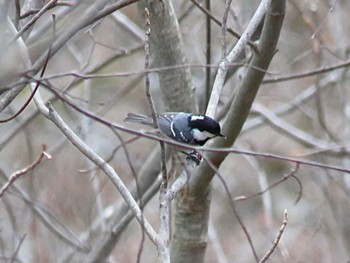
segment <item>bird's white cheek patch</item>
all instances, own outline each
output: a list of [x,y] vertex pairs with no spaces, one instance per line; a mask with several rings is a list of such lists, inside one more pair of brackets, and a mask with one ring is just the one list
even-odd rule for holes
[[197,129],[193,129],[193,137],[198,141],[203,141],[209,138],[215,137],[214,136],[214,135],[206,131],[200,131]]
[[197,115],[193,115],[192,117],[191,115],[191,121],[199,120],[203,120],[204,118],[204,116]]

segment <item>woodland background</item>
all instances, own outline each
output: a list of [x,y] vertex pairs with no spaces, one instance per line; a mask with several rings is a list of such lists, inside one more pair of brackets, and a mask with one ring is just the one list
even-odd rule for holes
[[[254,262],[255,258],[243,229],[232,212],[232,204],[248,232],[259,259],[271,248],[282,224],[284,211],[288,210],[288,220],[280,241],[269,262],[348,262],[350,258],[350,205],[349,120],[350,116],[349,85],[350,2],[346,0],[290,0],[286,2],[285,16],[276,51],[242,130],[234,145],[236,149],[256,154],[229,153],[219,168],[220,178],[216,176],[212,179],[209,225],[204,262]],[[142,1],[4,1],[0,2],[0,108],[2,121],[16,113],[31,94],[28,75],[38,79],[50,47],[55,53],[48,61],[39,92],[44,102],[50,101],[57,112],[79,138],[112,166],[129,190],[134,188],[135,178],[147,170],[155,182],[158,177],[160,162],[152,166],[146,161],[160,143],[111,128],[76,110],[66,101],[71,101],[83,109],[112,122],[136,131],[145,127],[122,123],[128,112],[150,114],[145,92],[145,53],[144,49],[145,20]],[[121,195],[105,173],[89,160],[39,111],[36,103],[30,102],[24,111],[14,119],[0,124],[0,163],[1,185],[5,184],[10,175],[34,162],[42,151],[42,145],[46,145],[45,151],[51,155],[51,161],[44,157],[38,166],[16,180],[2,196],[0,206],[0,262],[101,262],[99,252],[110,262],[149,262],[156,262],[159,257],[154,244],[144,235],[138,222],[134,220],[124,226],[118,225],[125,212]],[[249,0],[232,1],[228,9],[225,1],[211,1],[210,9],[211,19],[197,5],[208,8],[209,1],[172,1],[183,45],[178,47],[184,55],[176,61],[164,56],[171,67],[154,71],[149,74],[151,90],[157,112],[163,112],[170,108],[161,92],[159,72],[175,72],[171,66],[185,64],[189,73],[186,85],[195,96],[180,95],[175,104],[189,107],[204,113],[222,55],[223,46],[222,29],[212,18],[221,22],[227,9],[227,28],[241,35],[261,1]],[[257,32],[238,60],[230,66],[215,117],[222,123],[246,71],[259,36]],[[157,232],[159,225],[159,179],[157,184],[149,183],[150,193],[143,214]],[[162,42],[162,38],[151,39],[150,67],[165,68],[154,56],[160,47],[152,46],[153,41]],[[238,38],[225,30],[228,52],[235,44]],[[278,159],[272,156],[281,156],[310,162],[305,164]],[[263,193],[238,202],[239,197],[259,193],[270,186],[275,186]],[[175,76],[169,83],[184,86],[183,79]],[[117,226],[122,229],[113,237],[107,234]],[[116,240],[99,251],[107,238]],[[207,33],[209,20],[211,35]],[[125,149],[121,146],[130,139]],[[225,190],[225,185],[229,189],[230,197]],[[317,168],[313,163],[323,164]]]

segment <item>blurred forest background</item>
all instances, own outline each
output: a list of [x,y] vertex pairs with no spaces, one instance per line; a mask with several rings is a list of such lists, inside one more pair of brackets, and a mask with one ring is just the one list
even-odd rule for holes
[[[349,94],[350,2],[346,0],[287,0],[286,13],[276,53],[266,74],[248,118],[235,144],[235,148],[257,153],[253,156],[238,154],[229,154],[220,167],[219,171],[235,201],[236,209],[249,233],[257,253],[261,257],[271,248],[282,224],[284,209],[288,210],[288,222],[281,239],[269,262],[348,262],[350,258],[350,167],[349,156],[350,128],[349,124],[350,114]],[[112,122],[137,130],[142,127],[122,123],[128,112],[150,114],[144,90],[144,51],[145,19],[142,10],[135,1],[42,1],[2,0],[0,13],[0,85],[0,102],[11,90],[19,88],[10,105],[1,104],[0,120],[14,115],[31,94],[27,80],[23,80],[23,73],[31,69],[22,51],[24,43],[31,66],[41,69],[52,40],[53,14],[56,22],[55,42],[51,47],[58,50],[49,60],[44,76],[49,84],[61,97],[41,85],[39,89],[43,101],[49,101],[72,130],[88,145],[112,166],[130,190],[135,181],[134,174],[145,168],[146,160],[159,143],[141,137],[127,144],[127,156],[120,142],[136,137],[125,132],[116,132],[75,110],[62,99],[73,101],[82,108]],[[10,175],[32,163],[42,151],[42,145],[46,145],[46,152],[52,156],[51,160],[44,159],[35,169],[17,179],[1,198],[0,211],[0,262],[90,262],[95,255],[92,251],[115,226],[115,219],[123,201],[120,194],[107,176],[73,146],[61,132],[39,112],[37,107],[32,101],[21,114],[12,120],[0,124],[0,170],[2,187]],[[208,94],[206,87],[211,87],[221,58],[222,42],[222,28],[211,19],[210,71],[207,71],[207,16],[195,3],[205,7],[210,1],[179,0],[172,3],[178,23],[195,96],[193,100],[200,112],[204,113]],[[254,256],[245,234],[232,213],[230,199],[218,177],[214,177],[212,184],[212,195],[206,256],[204,262],[254,262]],[[136,262],[143,235],[139,223],[134,219],[120,234],[107,256],[109,262]],[[228,75],[220,99],[216,119],[223,121],[229,104],[253,51],[247,45],[245,55]],[[226,26],[241,35],[261,1],[254,0],[239,0],[231,2]],[[158,230],[159,196],[157,187],[144,209],[144,216]],[[150,73],[151,89],[158,113],[167,110],[160,91],[158,72]],[[273,158],[261,158],[258,153],[265,153],[320,163],[332,167],[342,167],[344,171],[293,163]],[[140,262],[157,262],[157,250],[146,236]],[[225,8],[225,0],[211,1],[210,15],[221,22]],[[241,196],[248,196],[262,191],[282,178],[286,179],[262,194],[239,201]],[[237,41],[237,37],[227,32],[227,46],[229,50]],[[11,46],[5,45],[12,39]],[[153,52],[151,47],[151,66]]]

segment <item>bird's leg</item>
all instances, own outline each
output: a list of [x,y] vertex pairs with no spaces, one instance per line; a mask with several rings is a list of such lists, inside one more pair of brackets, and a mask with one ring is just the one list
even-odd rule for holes
[[198,152],[195,150],[192,151],[188,153],[183,151],[180,151],[186,155],[186,159],[187,161],[191,161],[196,162],[194,163],[198,166],[201,163],[202,159],[202,155]]

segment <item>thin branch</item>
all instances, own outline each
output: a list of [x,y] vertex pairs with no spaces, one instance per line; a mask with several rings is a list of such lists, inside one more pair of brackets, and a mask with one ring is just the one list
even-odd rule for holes
[[[90,148],[70,129],[53,108],[51,104],[44,105],[44,103],[39,92],[37,92],[34,97],[34,101],[37,107],[42,114],[47,118],[52,121],[71,142],[80,151],[93,162],[102,169],[115,185],[144,230],[145,230],[149,237],[152,242],[158,247],[160,243],[156,233],[152,227],[149,223],[144,217],[141,210],[138,206],[136,202],[117,174],[113,168],[109,165],[98,155]],[[47,56],[45,63],[47,65],[48,58]]]
[[281,228],[280,229],[272,247],[271,248],[267,253],[259,262],[259,263],[263,263],[267,261],[272,254],[276,248],[278,244],[279,243],[283,233],[284,233],[286,227],[288,222],[288,213],[286,209],[285,209],[284,213],[284,217]]
[[346,61],[335,65],[330,66],[326,66],[296,74],[292,74],[279,77],[265,79],[261,84],[277,83],[301,78],[310,77],[315,75],[327,73],[336,70],[350,66],[350,59]]
[[[52,56],[61,49],[64,44],[74,36],[83,28],[94,23],[103,17],[138,0],[121,0],[114,4],[110,4],[110,0],[99,0],[101,1],[96,1],[89,5],[84,9],[84,15],[75,23],[71,23],[64,31],[60,33],[55,41],[52,45],[52,49],[51,56]],[[14,88],[11,89],[3,95],[0,101],[0,112],[4,110],[23,89],[26,84],[25,79],[20,79],[16,84]],[[32,67],[28,68],[27,72],[30,72],[30,77],[33,77],[40,69],[45,62],[46,58],[45,54],[38,58]]]
[[[68,1],[57,1],[56,4],[50,6],[48,9],[49,10],[56,7],[61,6],[73,7],[74,5],[74,4]],[[42,9],[31,9],[27,11],[20,15],[20,19],[23,19],[31,15],[37,14]]]
[[54,109],[50,103],[44,105],[43,101],[39,93],[35,93],[34,100],[40,112],[47,118],[54,123],[57,127],[71,142],[82,154],[88,158],[98,166],[102,169],[102,170],[110,179],[117,188],[127,204],[132,211],[134,215],[141,225],[146,232],[151,241],[157,246],[159,244],[156,232],[154,231],[152,227],[147,220],[143,216],[142,212],[126,187],[118,175],[112,167],[108,164],[75,134],[62,119]]
[[[206,18],[206,63],[207,65],[211,64],[211,23],[209,15],[206,15],[205,20]],[[206,86],[205,91],[206,89],[205,98],[205,104],[206,106],[208,102],[210,97],[211,87],[211,69],[208,67],[205,68],[206,75],[205,86]],[[205,4],[208,11],[210,12],[211,8],[210,2],[212,1],[210,0],[205,0]]]
[[207,116],[214,118],[214,117],[219,100],[221,92],[223,88],[226,76],[228,69],[228,64],[233,62],[237,60],[239,56],[246,46],[249,41],[252,34],[254,33],[263,17],[264,17],[267,10],[267,8],[270,4],[271,0],[263,0],[260,4],[250,22],[240,38],[234,47],[229,53],[225,59],[223,59],[219,66],[217,74],[214,82],[213,87],[212,93],[209,101],[206,113]]
[[[160,262],[170,262],[169,244],[170,240],[170,220],[169,216],[170,211],[169,209],[170,203],[165,199],[165,195],[168,185],[167,170],[166,165],[165,146],[164,142],[159,141],[160,146],[161,150],[161,162],[162,180],[159,199],[160,203],[159,216],[160,221],[158,253]],[[146,22],[145,27],[145,42],[144,46],[145,50],[145,70],[149,70],[150,48],[150,42],[151,28],[150,15],[149,11],[147,7],[145,7],[145,18]],[[154,127],[157,129],[159,126],[156,109],[155,108],[150,88],[149,74],[147,72],[145,75],[145,81],[146,95],[150,110],[153,121]]]
[[57,0],[51,0],[37,13],[27,22],[27,24],[22,27],[20,31],[19,30],[15,37],[10,40],[9,45],[11,44],[23,35],[23,33],[29,29],[45,12],[51,8],[56,4]]
[[[274,114],[280,116],[285,115],[292,112],[296,109],[302,104],[314,97],[318,89],[324,90],[329,87],[338,83],[342,80],[345,69],[340,71],[332,73],[334,74],[329,74],[322,79],[317,86],[313,84],[308,88],[303,91],[286,104],[277,107],[272,110]],[[254,128],[259,127],[264,124],[262,115],[251,119],[247,120],[243,128],[242,132],[245,132]]]
[[318,148],[322,149],[329,148],[329,145],[324,142],[301,130],[290,124],[277,116],[271,111],[266,108],[262,105],[256,102],[253,106],[252,112],[256,112],[262,116],[272,127],[283,132],[287,136],[295,140],[304,145]]
[[[29,104],[30,102],[33,98],[35,94],[38,90],[39,86],[39,82],[37,82],[35,87],[31,92],[31,94],[19,110],[13,115],[5,119],[0,120],[0,123],[4,123],[9,121],[15,118],[21,114]],[[52,17],[53,21],[53,29],[52,42],[48,50],[47,57],[40,74],[40,78],[42,78],[47,67],[49,57],[50,57],[51,52],[52,44],[54,40],[56,32],[56,25],[55,16],[53,13]]]
[[10,186],[20,177],[24,175],[30,171],[36,168],[44,159],[45,156],[49,161],[52,157],[49,154],[45,152],[46,150],[46,146],[44,145],[41,153],[35,161],[26,167],[22,169],[17,171],[10,176],[8,180],[2,187],[0,190],[0,198],[1,198]]
[[[256,176],[258,180],[259,188],[260,191],[266,188],[268,188],[269,184],[267,178],[268,177],[265,170],[261,165],[258,159],[254,157],[245,155],[243,155],[243,158],[245,158],[249,164],[255,171]],[[261,196],[262,205],[262,209],[263,209],[266,216],[265,224],[268,228],[272,226],[273,222],[273,218],[272,197],[270,192],[266,192],[266,194]],[[241,144],[235,143],[239,146]]]
[[[220,65],[214,64],[207,65],[205,64],[183,64],[179,65],[175,65],[159,67],[154,67],[150,69],[145,70],[145,69],[134,71],[111,73],[88,74],[77,72],[72,72],[72,71],[61,73],[50,75],[45,76],[47,77],[39,78],[35,79],[35,81],[42,81],[47,80],[67,77],[72,76],[81,79],[88,79],[105,78],[109,77],[113,78],[120,77],[127,77],[135,75],[142,75],[146,73],[150,73],[157,72],[157,73],[165,71],[171,71],[175,69],[190,68],[211,68],[216,69],[220,68]],[[226,66],[229,67],[236,67],[238,66],[250,68],[269,74],[275,74],[277,73],[270,72],[264,69],[249,64],[243,63],[227,63]],[[26,80],[22,82],[15,84],[17,85],[27,83]],[[27,75],[28,72],[23,72],[23,75]],[[138,47],[131,51],[135,51],[139,49]],[[128,53],[125,52],[121,54]]]
[[[119,240],[123,231],[131,220],[134,218],[132,212],[122,199],[105,209],[105,217],[108,217],[109,221],[109,225],[112,230],[107,232],[99,238],[98,245],[93,247],[87,256],[89,263],[97,263],[107,259]],[[143,164],[139,172],[138,179],[141,195],[137,191],[137,184],[128,188],[130,192],[136,200],[140,203],[139,197],[142,196],[141,203],[145,205],[159,190],[161,182],[161,174],[158,175],[159,171],[160,149],[155,148]],[[95,221],[91,226],[89,231],[85,231],[80,237],[84,240],[88,240],[90,233],[96,231],[96,227],[99,219],[95,219]],[[75,252],[72,251],[63,255],[63,258],[67,258]],[[61,260],[60,262],[65,262],[65,260]]]
[[[214,16],[212,14],[209,9],[205,8],[196,0],[191,0],[192,3],[199,9],[204,13],[216,24],[221,27],[222,27],[222,24],[219,19],[218,19]],[[233,30],[232,28],[227,28],[227,32],[231,33],[230,34],[238,39],[241,38],[241,35]],[[255,44],[249,40],[248,45],[256,52],[258,51]]]
[[54,122],[58,127],[77,148],[86,156],[103,170],[107,174],[119,191],[133,212],[135,216],[151,239],[151,241],[157,245],[157,241],[156,234],[150,224],[146,220],[142,214],[142,212],[135,201],[130,194],[128,190],[115,172],[112,167],[105,163],[103,159],[100,157],[79,139],[68,127],[54,110],[50,104],[48,106],[49,112],[48,116],[50,120]]
[[26,236],[26,234],[25,234],[20,238],[19,243],[16,249],[12,255],[10,261],[9,261],[10,263],[17,262],[17,256],[22,245],[24,240],[25,240]]
[[335,0],[331,7],[327,13],[323,18],[322,22],[321,23],[315,31],[311,37],[311,39],[313,39],[317,36],[319,32],[325,24],[328,19],[329,14],[333,12],[336,4],[338,3],[338,0]]
[[[300,165],[297,163],[295,167],[287,174],[283,176],[283,177],[271,184],[266,188],[263,190],[253,194],[247,196],[245,195],[238,196],[233,199],[235,201],[244,201],[254,197],[262,195],[286,180],[291,177],[296,178],[295,175],[295,174],[299,169]],[[300,192],[299,192],[297,201],[298,200],[300,199],[299,196],[301,196]]]
[[[126,144],[121,135],[115,130],[112,131],[115,133],[119,140],[123,149],[125,157],[130,168],[130,169],[135,181],[137,195],[139,199],[139,204],[141,211],[143,211],[144,205],[142,202],[142,196],[140,187],[136,170],[134,166],[130,157],[129,152],[126,146]],[[137,256],[137,263],[139,263],[141,259],[141,255],[143,250],[145,239],[145,233],[142,228],[141,235],[141,239],[139,248]]]
[[232,0],[227,0],[225,4],[224,14],[223,15],[222,19],[221,34],[222,48],[221,55],[221,59],[224,60],[226,58],[227,54],[227,41],[226,37],[227,29],[227,20],[230,7]]
[[203,147],[196,147],[192,146],[159,136],[157,134],[130,129],[116,123],[113,123],[93,113],[81,108],[80,106],[69,100],[63,96],[57,91],[44,83],[40,82],[40,84],[45,86],[52,92],[60,99],[77,111],[108,127],[112,129],[117,129],[130,134],[149,139],[157,141],[161,141],[169,145],[181,147],[185,149],[193,150],[197,150],[199,152],[231,153],[238,154],[249,155],[261,158],[265,158],[274,159],[287,162],[295,163],[299,163],[302,165],[306,165],[350,174],[350,169],[345,168],[337,166],[311,161],[279,155],[268,153],[256,152],[243,150],[232,148]]
[[19,21],[21,14],[21,10],[20,1],[18,0],[13,1],[15,2],[15,16],[14,21],[13,23],[16,29],[18,29]]
[[176,157],[177,159],[180,163],[183,168],[183,172],[181,173],[167,190],[164,197],[169,203],[175,198],[176,194],[183,190],[184,188],[188,183],[190,176],[193,172],[197,165],[187,165],[183,162],[178,153],[176,153]]

